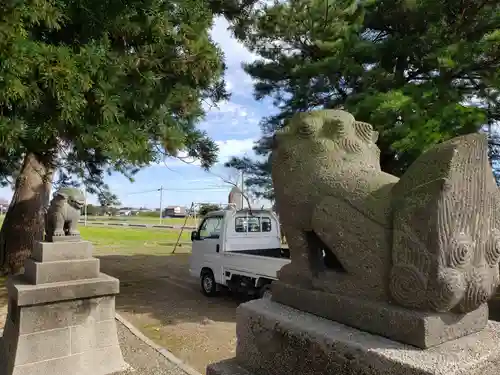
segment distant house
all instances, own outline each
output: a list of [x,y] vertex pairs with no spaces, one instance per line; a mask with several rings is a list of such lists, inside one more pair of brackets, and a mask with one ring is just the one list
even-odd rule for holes
[[7,199],[0,198],[0,213],[6,213],[6,212],[8,209],[9,205],[9,201],[5,200]]
[[167,207],[166,207],[163,213],[164,218],[165,217],[178,217],[182,218],[187,216],[187,211],[186,207],[182,206],[169,206]]

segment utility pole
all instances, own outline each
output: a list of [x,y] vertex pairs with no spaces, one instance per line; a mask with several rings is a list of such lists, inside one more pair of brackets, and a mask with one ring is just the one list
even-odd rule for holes
[[81,179],[81,183],[83,187],[84,199],[84,225],[86,228],[87,224],[87,192],[86,185],[85,187],[83,176]]
[[84,225],[86,228],[87,224],[87,192],[85,186],[84,188]]
[[161,186],[159,190],[160,192],[160,226],[162,223],[162,218],[163,202],[163,186]]
[[198,226],[197,209],[198,205],[197,203],[193,203],[192,207],[194,219],[195,225],[197,230]]
[[241,171],[241,207],[243,210],[244,206],[244,173],[245,172]]

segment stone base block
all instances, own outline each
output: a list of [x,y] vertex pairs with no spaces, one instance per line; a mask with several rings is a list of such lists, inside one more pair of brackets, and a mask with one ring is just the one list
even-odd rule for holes
[[498,374],[500,366],[500,323],[489,321],[482,331],[427,349],[421,349],[362,331],[282,305],[267,299],[259,299],[240,305],[237,311],[237,342],[236,358],[211,365],[207,369],[207,375],[288,375],[292,374],[311,375],[490,375]]
[[[69,375],[105,375],[119,373],[128,369],[126,363],[116,359],[122,355],[120,346],[111,346],[63,357],[19,366],[6,370],[10,372],[2,372],[2,374],[17,375]],[[0,358],[0,366],[4,366],[6,356],[4,352]]]
[[33,305],[71,300],[90,298],[98,296],[115,295],[119,293],[119,280],[103,273],[100,273],[98,278],[85,280],[79,280],[46,284],[32,285],[23,279],[23,275],[10,278],[6,283],[9,299],[15,301],[18,306]]
[[57,243],[62,242],[71,243],[81,241],[81,237],[80,235],[76,235],[68,236],[70,235],[66,235],[64,236],[46,236],[45,240],[47,241],[45,242],[53,242]]
[[389,304],[359,300],[326,292],[302,289],[276,280],[272,286],[272,300],[319,316],[369,332],[421,348],[427,348],[480,331],[485,327],[488,321],[488,307],[486,303],[478,309],[468,314],[434,313],[416,311]]
[[37,262],[45,262],[62,261],[73,260],[88,259],[92,257],[92,244],[88,241],[83,241],[79,241],[71,242],[70,244],[63,242],[36,242],[33,250],[31,256],[32,259]]
[[206,375],[253,375],[253,374],[241,366],[240,366],[235,357],[230,359],[224,360],[217,363],[211,364],[207,367]]
[[[96,280],[81,280],[72,284],[65,283],[55,283],[44,285],[21,285],[11,281],[9,290],[9,310],[3,336],[3,358],[0,374],[11,375],[60,375],[74,374],[79,375],[103,375],[121,371],[127,368],[119,346],[115,320],[115,293],[108,293],[116,290],[111,288],[114,279],[102,274],[100,287]],[[83,291],[87,293],[80,293],[81,298],[63,299],[71,291]],[[107,277],[107,288],[102,288]],[[86,284],[83,289],[74,287]],[[54,297],[62,297],[55,301]],[[57,289],[64,291],[56,293]],[[58,284],[60,288],[53,288]],[[102,291],[108,292],[102,295]],[[26,297],[30,292],[30,298]]]
[[90,279],[97,278],[99,275],[99,259],[93,258],[88,259],[69,260],[46,262],[37,262],[32,259],[27,259],[24,265],[25,269],[24,278],[29,282],[36,285],[42,284],[75,280]]

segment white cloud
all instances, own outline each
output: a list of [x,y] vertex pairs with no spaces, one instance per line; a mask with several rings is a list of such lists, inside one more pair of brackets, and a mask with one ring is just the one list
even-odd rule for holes
[[256,109],[252,102],[249,102],[249,105],[244,105],[234,101],[227,101],[218,103],[217,107],[207,108],[207,114],[205,120],[199,125],[200,129],[207,131],[209,135],[216,139],[247,138],[259,136],[260,132],[258,125],[262,115],[258,114]]
[[220,47],[226,56],[224,56],[227,68],[225,74],[226,84],[226,88],[232,95],[230,100],[218,103],[215,105],[208,104],[204,105],[206,116],[203,122],[199,125],[201,129],[207,131],[210,136],[215,139],[224,139],[257,137],[260,133],[258,125],[259,121],[262,116],[259,112],[259,107],[252,98],[253,88],[253,84],[250,76],[245,73],[241,66],[242,62],[247,62],[252,61],[257,57],[245,48],[242,43],[235,39],[231,32],[228,29],[230,24],[222,17],[215,20],[211,33],[214,40]]
[[212,37],[216,43],[218,43],[224,54],[225,61],[227,66],[226,77],[226,88],[232,93],[243,96],[251,97],[252,93],[252,80],[250,76],[245,73],[242,67],[242,62],[251,62],[257,59],[257,55],[251,52],[232,35],[231,31],[228,30],[229,24],[225,18],[219,16],[214,23],[211,33]]
[[248,115],[248,111],[245,106],[242,105],[234,102],[228,101],[224,101],[226,102],[219,103],[217,109],[213,109],[214,112],[220,111],[219,112],[234,114],[240,117],[247,117]]
[[[253,138],[249,138],[245,139],[233,139],[221,140],[215,141],[219,148],[217,165],[222,165],[226,162],[233,156],[240,156],[249,155],[253,153],[252,149],[254,145],[255,139]],[[185,158],[183,161],[173,158],[166,158],[165,161],[157,165],[170,167],[168,168],[188,165],[200,166],[200,161],[186,158],[186,154],[181,153],[178,157]]]
[[[261,116],[252,104],[254,103],[252,96],[253,86],[251,77],[245,73],[241,66],[243,62],[252,62],[258,57],[249,51],[243,44],[236,40],[229,30],[229,24],[223,17],[219,17],[215,21],[211,31],[212,38],[219,45],[223,52],[227,68],[226,73],[226,88],[235,95],[230,100],[219,103],[215,106],[205,106],[206,119],[198,126],[204,130],[214,139],[218,139],[217,143],[219,147],[218,166],[222,165],[229,160],[231,156],[240,156],[246,154],[253,154],[252,149],[255,139],[260,136],[260,131],[258,126]],[[170,158],[161,164],[170,167],[179,167],[187,164],[175,159]],[[199,161],[186,160],[192,165],[199,166]]]
[[252,151],[254,144],[255,140],[251,138],[239,140],[235,139],[231,139],[223,141],[217,141],[219,148],[219,159],[218,163],[222,164],[228,161],[231,156],[241,156],[247,154]]
[[212,37],[220,46],[224,52],[226,64],[229,68],[236,67],[240,67],[242,62],[246,62],[256,60],[257,56],[251,52],[241,43],[236,39],[228,29],[230,25],[224,17],[218,17],[215,21],[211,33]]

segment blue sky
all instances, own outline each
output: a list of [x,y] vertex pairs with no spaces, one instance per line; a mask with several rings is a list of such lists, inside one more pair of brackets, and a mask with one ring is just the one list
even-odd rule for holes
[[[251,78],[242,70],[241,63],[252,61],[255,57],[249,51],[233,38],[227,29],[228,23],[222,17],[216,20],[211,34],[224,52],[227,65],[226,79],[228,88],[232,95],[230,101],[218,104],[218,108],[210,108],[204,122],[199,125],[218,143],[220,150],[218,164],[211,169],[211,173],[204,172],[196,163],[186,164],[177,160],[166,160],[164,164],[149,167],[137,173],[134,183],[130,183],[127,179],[118,174],[110,176],[106,180],[114,193],[118,195],[124,206],[159,208],[160,193],[156,190],[163,186],[163,205],[189,205],[193,202],[208,202],[221,203],[226,202],[231,185],[224,182],[224,179],[236,182],[238,177],[236,173],[223,167],[224,162],[232,155],[253,155],[252,149],[253,143],[260,135],[258,124],[261,118],[270,114],[274,110],[268,101],[256,102],[253,98],[253,90]],[[12,192],[11,188],[2,188],[0,192],[0,197],[11,200]],[[89,197],[89,203],[95,203],[95,197]]]

